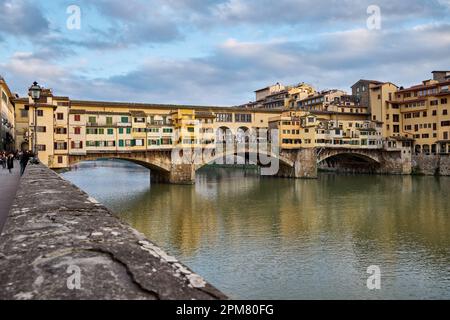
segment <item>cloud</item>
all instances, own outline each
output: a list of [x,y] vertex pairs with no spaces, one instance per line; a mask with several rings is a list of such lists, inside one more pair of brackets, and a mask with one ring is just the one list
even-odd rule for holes
[[107,26],[95,27],[91,25],[91,32],[93,36],[86,44],[81,41],[79,44],[89,46],[89,42],[92,46],[99,37],[99,43],[104,45],[109,42],[115,47],[132,45],[133,44],[146,44],[172,42],[183,38],[183,34],[178,25],[177,16],[166,7],[163,2],[158,0],[148,1],[139,0],[117,1],[111,1],[100,0],[96,1],[85,1],[85,7],[95,9],[100,16],[106,18],[107,22]]
[[17,37],[29,37],[47,33],[49,30],[49,21],[44,16],[40,8],[34,3],[23,0],[0,0],[0,33],[4,36],[8,35]]

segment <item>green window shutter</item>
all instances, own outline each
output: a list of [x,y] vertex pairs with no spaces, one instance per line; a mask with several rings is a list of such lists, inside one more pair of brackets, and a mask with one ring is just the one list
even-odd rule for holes
[[113,124],[112,123],[112,117],[107,117],[106,119],[106,123],[109,125]]
[[124,140],[119,140],[119,147],[124,147]]
[[129,122],[128,117],[121,117],[121,122],[124,123],[128,123]]
[[123,134],[124,130],[123,132],[123,128],[119,128],[119,134]]
[[127,134],[131,134],[131,128],[127,128],[126,130]]
[[109,135],[113,135],[114,133],[113,129],[108,129],[108,133]]

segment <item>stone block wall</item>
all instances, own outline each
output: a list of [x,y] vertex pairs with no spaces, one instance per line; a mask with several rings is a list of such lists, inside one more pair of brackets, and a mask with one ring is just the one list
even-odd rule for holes
[[137,231],[121,221],[104,206],[72,184],[42,165],[29,165],[20,183],[19,189],[0,239],[0,299],[57,299],[92,299],[111,300],[133,299],[164,300],[168,299],[183,300],[197,300],[226,299],[225,295],[206,282],[203,278],[190,270],[174,257],[168,254]]

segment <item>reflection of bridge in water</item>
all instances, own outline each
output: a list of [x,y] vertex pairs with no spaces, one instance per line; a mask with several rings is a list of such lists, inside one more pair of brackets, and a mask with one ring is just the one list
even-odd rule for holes
[[89,161],[103,159],[117,159],[129,161],[143,166],[150,169],[152,182],[157,183],[190,184],[195,183],[195,173],[204,166],[215,163],[224,164],[254,164],[260,166],[262,175],[287,178],[317,178],[318,167],[339,170],[353,170],[357,172],[363,172],[383,174],[411,174],[411,154],[404,150],[389,151],[384,149],[335,147],[331,148],[318,148],[278,149],[266,144],[246,144],[235,144],[224,146],[193,148],[180,148],[176,147],[172,149],[125,152],[92,152],[85,155],[69,155],[69,162],[71,166],[83,161]]

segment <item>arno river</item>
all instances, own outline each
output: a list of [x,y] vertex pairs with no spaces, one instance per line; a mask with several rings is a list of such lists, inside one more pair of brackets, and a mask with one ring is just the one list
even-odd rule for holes
[[[420,299],[430,298],[450,299],[450,178],[320,174],[319,180],[294,180],[259,177],[255,171],[247,170],[207,168],[198,173],[196,186],[150,185],[149,171],[141,167],[118,161],[101,161],[82,164],[62,176],[74,183],[111,209],[120,217],[191,268],[232,298],[251,299]],[[377,265],[381,270],[381,290],[370,291],[367,287],[367,267]]]

